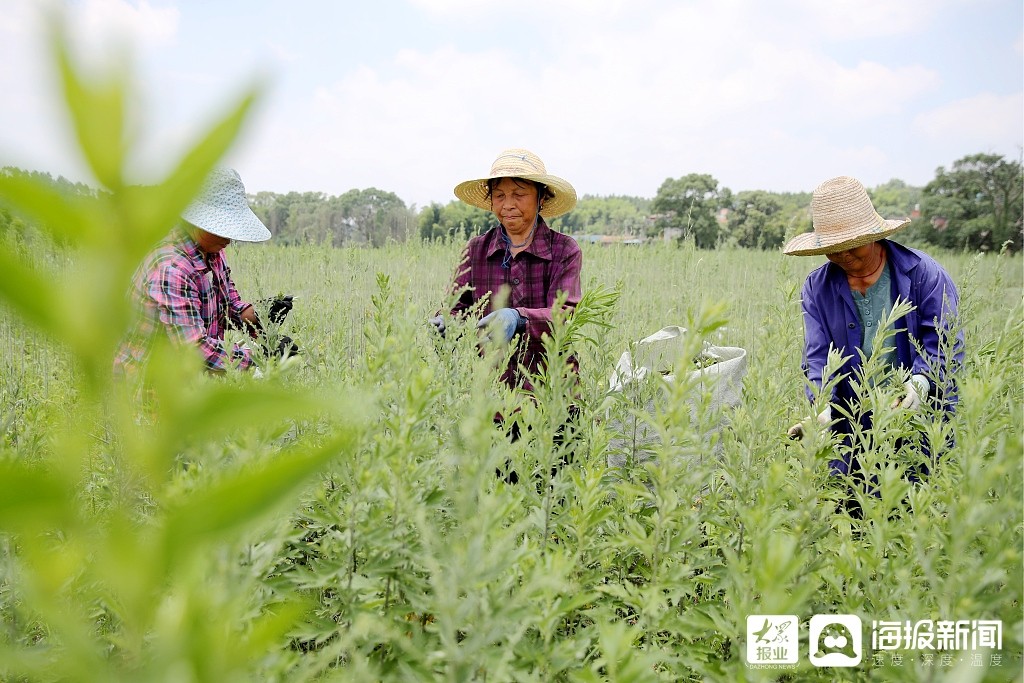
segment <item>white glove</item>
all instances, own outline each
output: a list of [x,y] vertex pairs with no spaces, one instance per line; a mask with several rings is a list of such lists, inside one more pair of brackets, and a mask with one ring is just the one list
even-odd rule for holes
[[928,380],[925,376],[919,374],[915,374],[904,384],[905,395],[902,400],[896,398],[891,407],[894,409],[899,408],[915,412],[919,409],[923,397],[927,397],[930,390],[930,384]]
[[[793,425],[787,431],[787,435],[792,439],[798,440],[802,439],[806,430],[805,423],[811,419],[806,417],[804,420]],[[831,407],[830,405],[824,408],[816,417],[818,424],[823,428],[830,424],[832,420]]]

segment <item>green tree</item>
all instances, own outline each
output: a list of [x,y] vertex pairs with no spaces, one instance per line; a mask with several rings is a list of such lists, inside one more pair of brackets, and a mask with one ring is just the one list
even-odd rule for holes
[[496,222],[492,213],[469,205],[459,201],[453,201],[443,206],[435,202],[421,209],[418,215],[419,235],[425,240],[453,239],[460,240],[483,233]]
[[342,224],[347,228],[342,243],[353,242],[379,247],[389,240],[404,241],[411,221],[406,205],[396,194],[371,187],[363,190],[352,189],[338,197],[337,203],[342,215]]
[[481,234],[497,223],[495,216],[490,212],[470,205],[460,201],[451,201],[441,209],[441,224],[443,228],[442,235],[462,239]]
[[692,236],[697,246],[701,248],[710,249],[716,246],[719,236],[719,227],[716,216],[720,203],[721,192],[717,181],[709,174],[689,174],[677,179],[667,178],[659,188],[652,207],[655,212],[661,215],[656,224],[658,228],[680,228],[684,238]]
[[647,227],[646,217],[650,210],[651,200],[637,197],[621,196],[609,196],[605,197],[586,195],[580,199],[573,210],[559,219],[559,229],[569,233],[576,234],[643,235]]
[[926,218],[923,237],[927,242],[950,248],[965,248],[978,251],[999,250],[1005,245],[1012,253],[1020,250],[1024,244],[1022,239],[1024,174],[1020,161],[1009,162],[1001,155],[978,153],[957,160],[950,171],[940,166],[936,172],[936,176],[924,189],[922,201],[922,213]]
[[869,191],[875,210],[884,218],[890,219],[910,217],[915,209],[920,204],[922,196],[922,188],[911,186],[899,179],[893,179]]
[[729,235],[738,246],[765,250],[776,249],[782,246],[787,227],[786,216],[783,211],[783,204],[774,194],[759,190],[738,192],[735,196],[727,221]]
[[443,234],[441,226],[441,212],[442,208],[440,204],[432,201],[429,205],[422,208],[419,213],[417,223],[421,240],[431,241],[439,237]]
[[249,197],[249,201],[252,209],[276,238],[281,239],[287,229],[289,214],[289,203],[285,200],[285,196],[267,191],[261,191]]

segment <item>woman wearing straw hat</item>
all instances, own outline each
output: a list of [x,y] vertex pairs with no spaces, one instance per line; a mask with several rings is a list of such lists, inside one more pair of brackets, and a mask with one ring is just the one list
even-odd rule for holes
[[[532,388],[526,375],[519,371],[520,364],[530,373],[535,373],[545,360],[541,336],[550,329],[553,307],[559,294],[566,294],[565,307],[572,309],[580,301],[582,252],[574,239],[551,229],[545,220],[568,213],[576,204],[576,192],[568,181],[548,173],[539,156],[525,149],[506,149],[497,156],[487,176],[459,183],[453,191],[462,202],[493,212],[499,223],[483,234],[469,240],[452,291],[463,291],[450,314],[461,315],[484,297],[489,297],[478,326],[507,344],[519,336],[525,343],[522,352],[513,356],[502,378],[511,387]],[[430,322],[443,329],[443,318],[439,315]],[[501,308],[495,308],[496,300],[508,295]]]
[[[234,169],[216,168],[208,177],[200,194],[182,213],[182,221],[163,242],[146,257],[134,276],[131,294],[141,310],[139,320],[119,351],[114,366],[122,372],[144,361],[154,335],[161,327],[173,341],[198,346],[208,372],[222,373],[233,363],[241,370],[253,366],[252,352],[248,347],[236,344],[228,350],[223,342],[228,325],[247,328],[254,338],[261,336],[263,328],[252,304],[242,300],[237,291],[222,250],[233,241],[260,242],[271,238],[271,233],[250,209],[241,179]],[[275,299],[270,309],[270,319],[279,323],[291,308],[291,296]],[[298,352],[291,339],[281,336],[275,355]]]
[[[506,149],[498,155],[485,177],[465,181],[455,186],[454,193],[463,202],[493,212],[499,223],[483,234],[469,240],[451,291],[462,292],[449,314],[462,317],[478,302],[487,297],[477,328],[486,330],[489,337],[505,344],[518,340],[518,344],[501,378],[510,387],[533,391],[529,376],[538,372],[546,361],[541,335],[551,329],[553,309],[559,296],[564,295],[564,308],[573,309],[580,300],[582,252],[574,239],[550,228],[545,220],[568,213],[576,205],[576,192],[568,181],[548,173],[543,162],[536,154],[524,149]],[[566,431],[572,432],[577,410],[570,405],[568,418],[555,437],[558,446],[566,440]],[[520,428],[516,420],[508,428],[508,437],[514,441],[520,437]],[[512,484],[519,480],[516,471],[497,472]],[[445,318],[439,315],[430,321],[443,335]],[[571,448],[561,455],[560,465],[572,460]],[[504,417],[495,415],[495,423],[501,425]],[[569,361],[573,370],[578,369],[573,358]]]
[[[911,222],[907,220],[885,220],[876,212],[863,185],[851,177],[838,177],[824,182],[815,189],[811,203],[813,232],[798,235],[785,245],[784,254],[801,256],[824,255],[829,262],[808,274],[801,294],[805,332],[803,369],[809,383],[807,394],[810,399],[830,378],[823,376],[830,349],[836,349],[845,359],[828,405],[816,418],[821,425],[828,425],[851,446],[855,427],[847,417],[864,414],[857,409],[856,373],[862,368],[861,355],[871,356],[880,321],[885,321],[897,301],[908,301],[915,309],[894,324],[893,335],[887,342],[882,362],[905,378],[895,409],[917,412],[927,403],[947,413],[952,411],[956,401],[954,375],[963,358],[962,331],[957,328],[958,292],[948,273],[930,256],[885,239]],[[847,451],[846,456],[830,461],[831,472],[863,478],[858,461]],[[801,439],[806,428],[806,421],[790,427],[789,436]],[[860,427],[870,428],[870,415],[862,415]],[[924,463],[916,472],[928,473]]]

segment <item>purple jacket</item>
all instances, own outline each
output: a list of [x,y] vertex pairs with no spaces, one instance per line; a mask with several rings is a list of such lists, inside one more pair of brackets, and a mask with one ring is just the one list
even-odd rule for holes
[[[932,258],[920,251],[883,239],[891,269],[893,297],[910,302],[916,308],[897,323],[894,338],[898,366],[927,377],[931,385],[929,397],[951,413],[956,402],[955,374],[963,359],[963,331],[955,324],[958,308],[958,291],[948,273]],[[843,405],[855,398],[850,379],[861,364],[857,349],[861,345],[862,330],[845,273],[837,266],[829,262],[809,274],[804,284],[801,297],[804,316],[805,342],[802,368],[809,381],[819,389],[830,346],[835,348],[847,359],[840,371],[843,375],[833,392],[832,403]],[[945,357],[951,346],[948,336],[953,328],[958,330],[952,358]],[[833,428],[839,433],[849,433],[851,427],[842,420]],[[919,353],[910,339],[916,340],[923,353]],[[808,386],[808,398],[814,398]]]

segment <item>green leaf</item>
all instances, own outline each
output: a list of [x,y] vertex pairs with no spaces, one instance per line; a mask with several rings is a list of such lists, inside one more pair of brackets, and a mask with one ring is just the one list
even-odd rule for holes
[[[277,386],[248,382],[241,384],[215,384],[211,382],[204,385],[200,392],[183,392],[179,389],[176,396],[167,395],[162,420],[174,430],[184,425],[188,429],[178,430],[179,435],[190,440],[201,440],[219,437],[236,428],[279,423],[285,420],[306,417],[327,411],[339,402],[310,394],[300,393]],[[168,438],[174,439],[174,434],[168,434]]]
[[285,452],[263,466],[237,473],[189,495],[186,499],[169,510],[165,527],[165,555],[170,562],[178,562],[194,554],[198,543],[232,533],[251,524],[274,511],[278,506],[297,493],[306,482],[328,462],[353,450],[357,442],[357,430],[347,426],[341,433],[324,446],[309,452]]
[[28,323],[57,338],[63,338],[66,330],[56,305],[59,300],[59,289],[53,282],[51,277],[41,274],[26,266],[18,256],[4,249],[0,249],[0,298],[10,304],[19,315]]
[[64,95],[81,150],[96,178],[106,187],[112,190],[119,190],[123,185],[123,171],[128,143],[125,128],[125,107],[126,79],[123,74],[112,76],[106,82],[88,83],[76,70],[69,52],[68,41],[64,35],[65,29],[61,21],[54,21],[52,45],[60,76]]
[[18,462],[0,462],[0,529],[20,529],[35,527],[66,524],[74,520],[73,502],[75,493],[69,483],[54,475],[41,470],[28,467]]
[[[100,233],[95,227],[98,221],[89,220],[93,209],[84,200],[68,198],[55,188],[25,174],[5,172],[0,174],[0,197],[16,211],[38,225],[59,241],[64,240],[72,244],[89,243],[96,243]],[[108,233],[103,233],[104,239],[109,237]]]

